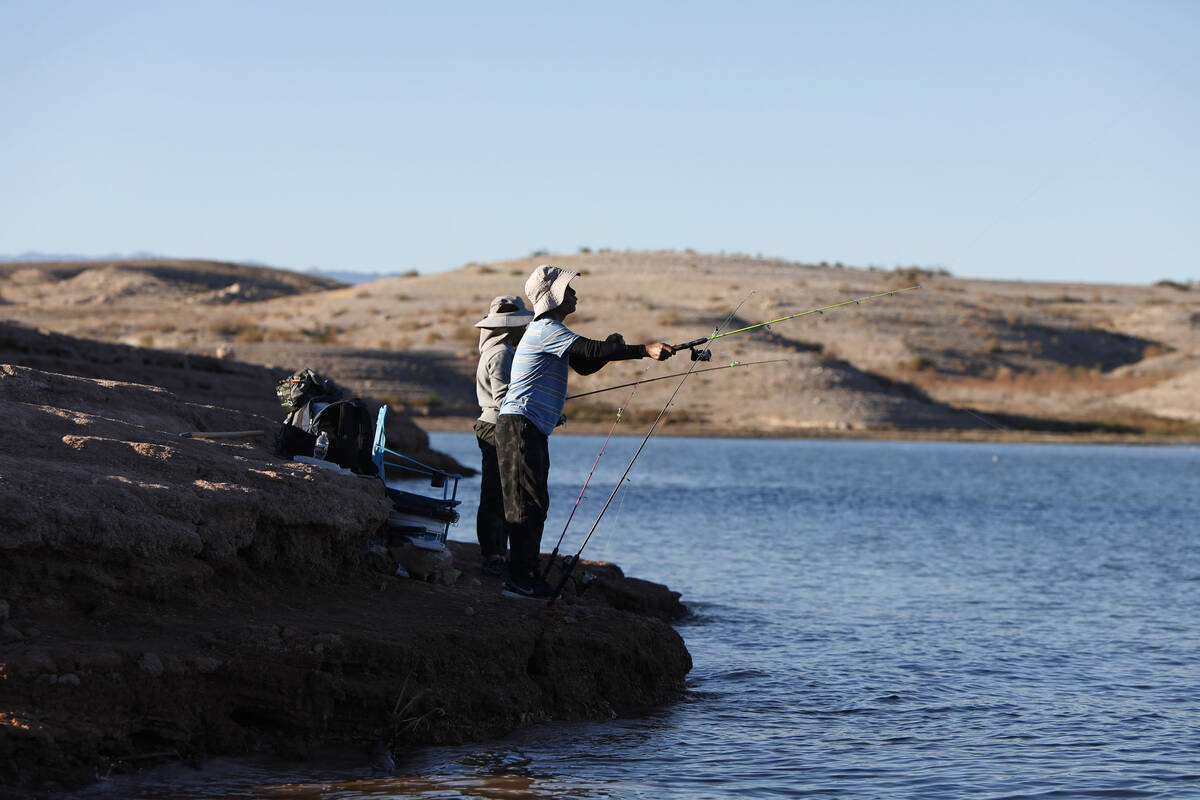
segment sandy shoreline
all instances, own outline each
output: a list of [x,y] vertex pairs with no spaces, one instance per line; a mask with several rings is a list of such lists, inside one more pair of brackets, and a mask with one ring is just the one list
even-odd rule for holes
[[[1184,436],[1172,437],[1128,434],[1050,433],[1010,430],[933,431],[923,430],[829,430],[825,429],[765,431],[740,429],[703,423],[684,422],[677,424],[660,425],[653,436],[708,438],[916,441],[1075,444],[1169,445],[1200,446],[1200,437]],[[414,415],[411,420],[425,432],[472,433],[473,418],[463,417]],[[586,435],[608,435],[613,423],[583,422],[570,422],[553,434],[557,436]],[[614,436],[639,438],[645,435],[648,426],[628,426],[623,424],[617,426]]]

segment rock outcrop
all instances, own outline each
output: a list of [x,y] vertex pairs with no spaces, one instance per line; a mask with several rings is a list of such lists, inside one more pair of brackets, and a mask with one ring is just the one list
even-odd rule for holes
[[[43,338],[34,357],[46,366],[0,362],[0,411],[6,420],[0,462],[0,779],[12,792],[78,786],[108,772],[161,760],[270,748],[294,756],[327,744],[360,746],[364,753],[494,736],[541,719],[601,718],[679,697],[691,658],[667,620],[684,612],[677,595],[660,586],[626,578],[612,565],[587,565],[598,578],[582,597],[569,593],[558,606],[500,596],[499,579],[483,575],[475,546],[452,542],[457,579],[450,585],[400,578],[378,552],[388,512],[380,481],[278,459],[267,442],[181,439],[180,430],[258,429],[265,418],[230,402],[244,367],[214,359],[199,368],[141,363],[138,383],[112,378],[131,369],[136,349],[86,351],[86,341]],[[221,384],[225,406],[203,401],[199,383]],[[109,377],[68,374],[45,367],[99,372],[113,355]],[[146,350],[141,359],[169,358]]]

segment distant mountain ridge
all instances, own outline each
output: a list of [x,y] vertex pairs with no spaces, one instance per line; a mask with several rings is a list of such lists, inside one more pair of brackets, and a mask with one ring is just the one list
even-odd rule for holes
[[348,270],[328,270],[313,267],[305,270],[293,270],[305,274],[337,281],[342,283],[356,285],[370,282],[390,277],[395,277],[401,273],[389,273],[367,272]]
[[[105,262],[159,260],[172,261],[199,260],[197,259],[186,259],[144,251],[138,251],[127,254],[114,253],[102,255],[59,254],[29,251],[15,255],[0,255],[0,263],[58,263],[81,262]],[[229,263],[260,267],[272,267],[268,263],[251,259],[240,259]]]
[[[87,255],[30,251],[14,255],[0,254],[0,263],[17,263],[21,262],[38,263],[87,262],[125,261],[158,259],[171,260],[180,260],[175,257],[144,251],[139,251],[127,254]],[[314,267],[301,269],[283,266],[276,268],[334,280],[342,283],[356,285],[394,276],[399,273],[368,272],[349,270],[325,269]],[[270,267],[275,266],[262,261],[251,259],[241,259],[231,262],[249,266]]]
[[129,254],[113,254],[93,256],[74,254],[54,254],[35,251],[28,251],[17,255],[6,255],[0,254],[0,262],[62,262],[85,261],[106,261],[169,258],[160,254],[143,251],[139,251]]

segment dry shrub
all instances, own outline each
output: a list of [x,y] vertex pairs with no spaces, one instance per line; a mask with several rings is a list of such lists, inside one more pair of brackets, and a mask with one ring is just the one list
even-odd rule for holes
[[235,342],[240,343],[256,343],[263,342],[266,337],[266,329],[257,325],[248,325],[244,327],[233,337]]
[[472,327],[455,327],[451,336],[451,341],[473,347],[477,345],[479,337],[478,334],[480,329]]
[[898,365],[901,369],[907,371],[920,372],[936,370],[936,364],[932,358],[922,354],[911,354],[900,361]]
[[340,337],[346,330],[338,326],[326,325],[324,326],[318,326],[312,330],[304,332],[308,340],[315,343],[324,344],[334,344],[338,342]]

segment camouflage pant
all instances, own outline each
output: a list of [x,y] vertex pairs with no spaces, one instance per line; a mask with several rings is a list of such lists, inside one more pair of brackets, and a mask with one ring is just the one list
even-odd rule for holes
[[508,523],[510,544],[510,572],[515,575],[525,575],[538,569],[542,532],[549,505],[548,480],[549,466],[548,437],[541,433],[531,421],[521,415],[501,414],[497,422],[495,432],[505,519]]

